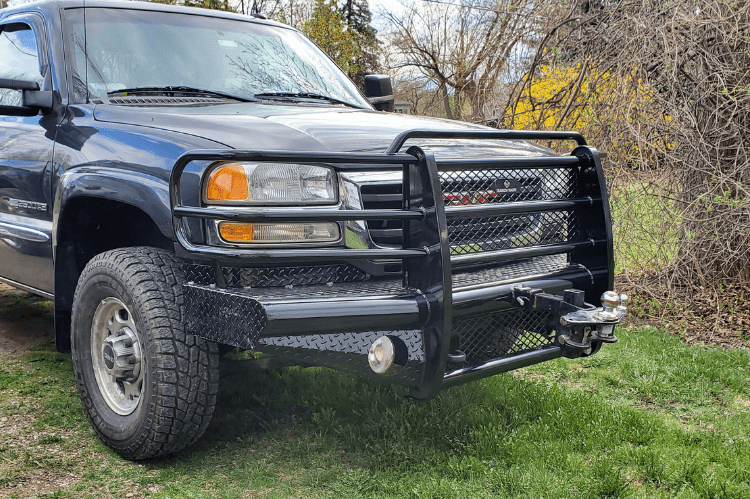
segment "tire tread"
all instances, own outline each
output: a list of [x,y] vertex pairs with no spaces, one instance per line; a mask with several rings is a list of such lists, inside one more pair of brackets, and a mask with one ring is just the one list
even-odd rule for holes
[[[147,315],[144,319],[150,330],[150,338],[143,338],[147,342],[152,342],[156,375],[147,380],[152,384],[154,396],[138,438],[126,446],[105,436],[99,428],[104,422],[95,407],[83,378],[80,363],[73,352],[76,381],[83,404],[92,426],[106,444],[123,457],[133,460],[148,459],[180,451],[200,438],[210,423],[217,397],[219,380],[218,361],[218,346],[213,342],[185,333],[182,321],[182,286],[185,281],[180,265],[173,255],[163,250],[147,247],[133,247],[113,250],[97,255],[86,266],[80,277],[73,302],[78,303],[82,285],[89,276],[105,268],[121,276],[125,284],[139,300]],[[72,335],[79,328],[74,305]]]

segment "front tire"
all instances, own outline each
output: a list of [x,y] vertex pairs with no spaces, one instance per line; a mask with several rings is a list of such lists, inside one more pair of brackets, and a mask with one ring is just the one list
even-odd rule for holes
[[86,266],[79,279],[74,298],[72,318],[72,356],[77,387],[90,423],[103,442],[124,458],[132,460],[146,459],[176,452],[196,441],[208,426],[215,406],[219,379],[217,344],[185,333],[181,320],[183,272],[169,252],[152,248],[140,247],[112,250],[94,257]]

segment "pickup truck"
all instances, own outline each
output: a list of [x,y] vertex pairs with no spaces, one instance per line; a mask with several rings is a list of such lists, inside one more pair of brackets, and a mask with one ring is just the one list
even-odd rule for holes
[[[126,459],[146,459],[178,451],[197,440],[209,424],[218,395],[220,354],[235,348],[257,351],[287,364],[334,367],[405,387],[413,399],[427,399],[444,388],[555,358],[589,356],[616,339],[613,329],[626,313],[626,297],[612,291],[614,270],[610,212],[600,154],[577,133],[497,130],[479,125],[395,114],[389,77],[368,75],[363,94],[327,56],[297,30],[261,17],[148,3],[62,0],[36,2],[0,10],[0,281],[53,300],[57,350],[71,351],[78,392],[93,428],[105,443]],[[537,142],[574,144],[563,156]]]

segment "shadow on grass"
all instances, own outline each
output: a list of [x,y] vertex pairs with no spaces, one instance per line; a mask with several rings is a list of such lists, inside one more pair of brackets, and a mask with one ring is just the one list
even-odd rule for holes
[[294,460],[298,441],[312,439],[305,448],[321,453],[341,451],[352,464],[374,470],[419,468],[427,463],[446,463],[452,459],[488,459],[516,463],[548,458],[544,443],[553,442],[559,451],[588,453],[597,448],[609,448],[625,442],[635,445],[648,445],[657,435],[662,425],[649,415],[631,408],[612,409],[582,393],[525,381],[509,374],[446,390],[432,400],[416,402],[405,399],[401,389],[375,383],[353,375],[320,368],[300,369],[293,368],[270,374],[239,374],[223,379],[214,418],[206,434],[197,445],[173,458],[162,460],[159,467],[201,452],[217,457],[225,451],[230,455],[274,442],[275,450]]
[[0,290],[0,355],[20,355],[34,344],[38,348],[46,348],[54,350],[54,324],[52,303],[44,299],[31,294],[18,292],[11,292]]
[[[301,488],[313,494],[353,496],[434,497],[579,497],[670,496],[682,490],[690,497],[749,497],[750,477],[744,466],[750,459],[750,444],[735,437],[737,429],[747,430],[745,418],[740,414],[725,428],[719,428],[719,411],[701,416],[705,421],[694,428],[680,427],[663,413],[668,402],[688,388],[659,390],[655,410],[633,405],[631,396],[646,389],[643,378],[655,374],[682,386],[682,371],[696,383],[702,382],[705,362],[711,361],[718,373],[706,373],[707,381],[723,380],[717,388],[731,394],[746,394],[746,387],[733,387],[736,369],[747,364],[746,356],[689,347],[663,334],[642,332],[635,337],[623,333],[624,341],[592,362],[558,360],[518,374],[505,374],[446,390],[430,401],[406,401],[401,390],[328,369],[287,369],[273,374],[239,374],[223,380],[215,417],[207,433],[197,445],[176,456],[149,464],[154,468],[185,475],[201,474],[204,480],[267,487],[279,492],[280,483],[291,480],[295,487],[279,494],[298,495]],[[634,372],[633,376],[622,374],[617,387],[576,389],[552,376],[580,368],[601,381],[613,362]],[[684,363],[665,373],[648,366],[663,353],[668,364],[684,357]]]
[[[163,487],[162,497],[242,496],[246,491],[274,490],[270,497],[306,496],[461,497],[610,497],[634,496],[750,497],[750,442],[744,435],[750,434],[750,389],[747,380],[748,355],[744,352],[687,346],[672,336],[644,329],[631,333],[622,330],[620,343],[585,361],[558,360],[446,390],[430,401],[413,402],[403,398],[403,390],[352,375],[319,368],[291,368],[269,373],[246,371],[222,379],[215,416],[200,442],[176,455],[135,466],[109,454],[106,473],[115,490],[129,490],[132,484]],[[51,352],[51,345],[42,345],[0,366],[0,393],[14,395],[0,402],[4,417],[33,408],[36,430],[64,429],[81,439],[71,444],[83,456],[94,453],[98,462],[106,451],[89,429],[73,383],[70,355]],[[98,490],[104,472],[83,463],[80,490]],[[17,303],[13,299],[5,302],[14,310],[20,308],[50,324],[42,303]],[[36,443],[23,451],[39,460]]]
[[[126,490],[132,482],[144,487],[163,487],[162,497],[241,496],[247,491],[273,490],[271,497],[309,496],[370,497],[577,497],[669,496],[679,491],[689,491],[688,497],[750,497],[750,475],[744,470],[750,459],[750,443],[737,437],[750,428],[741,411],[723,428],[727,407],[702,414],[695,428],[677,427],[664,413],[673,397],[688,394],[684,379],[690,378],[705,398],[682,400],[692,410],[715,402],[704,382],[716,384],[715,393],[743,403],[748,397],[745,355],[688,347],[668,335],[644,332],[623,336],[621,343],[587,362],[558,360],[514,374],[501,375],[443,391],[432,400],[417,403],[404,399],[403,391],[351,375],[320,368],[290,368],[270,373],[244,372],[222,379],[216,412],[208,431],[197,444],[173,456],[134,466],[111,455],[107,470],[113,483]],[[23,360],[34,363],[33,370],[10,371],[0,376],[0,388],[11,387],[22,396],[43,398],[39,424],[67,428],[80,433],[87,425],[71,381],[69,356],[40,351],[27,353]],[[596,390],[589,385],[564,382],[574,369],[602,382]],[[646,392],[659,410],[644,408],[632,395]],[[607,374],[614,364],[621,371],[615,384],[607,383]],[[79,487],[96,487],[101,477],[96,473]],[[104,452],[103,446],[94,442],[93,451]]]

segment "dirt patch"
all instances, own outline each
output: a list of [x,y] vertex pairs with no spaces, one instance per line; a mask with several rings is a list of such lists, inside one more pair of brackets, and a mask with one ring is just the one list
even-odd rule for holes
[[72,431],[40,431],[34,429],[35,418],[29,414],[13,414],[15,415],[0,418],[0,445],[3,449],[5,457],[0,462],[0,497],[35,497],[39,494],[49,493],[66,487],[81,479],[77,474],[57,469],[51,474],[48,466],[42,466],[39,460],[59,462],[71,459],[71,451],[66,448],[66,443],[74,436]]
[[[48,494],[68,486],[78,481],[78,477],[74,475],[66,476],[58,474],[53,476],[43,472],[36,472],[20,478],[16,483],[9,483],[7,486],[9,495],[11,490],[14,497],[25,498],[30,498],[37,497],[42,494]],[[0,488],[0,496],[2,496],[2,491]],[[15,495],[20,492],[20,495]]]
[[41,344],[49,344],[54,342],[54,329],[52,303],[38,296],[18,290],[7,285],[0,283],[0,356],[19,356],[25,353],[27,348]]

